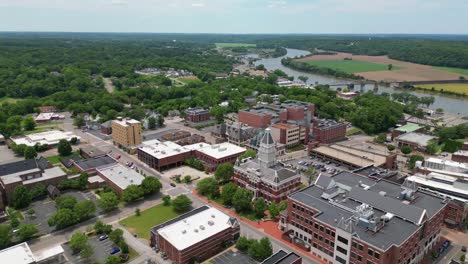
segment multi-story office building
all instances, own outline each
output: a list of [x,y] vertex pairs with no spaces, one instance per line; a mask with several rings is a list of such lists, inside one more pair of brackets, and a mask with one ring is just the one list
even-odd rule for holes
[[141,131],[141,124],[139,121],[132,119],[124,119],[120,118],[112,122],[112,137],[115,144],[126,147],[130,147],[135,146],[141,144],[142,140]]
[[205,109],[199,108],[190,108],[185,110],[185,120],[189,122],[198,123],[196,122],[201,122],[209,120],[211,116],[209,111]]
[[267,128],[259,147],[256,159],[242,163],[239,161],[235,164],[234,171],[233,182],[242,187],[252,191],[255,197],[261,197],[270,202],[279,202],[287,198],[288,195],[298,190],[300,186],[300,175],[294,171],[280,166],[276,161],[276,146],[271,136],[269,128]]
[[196,263],[200,263],[222,251],[227,246],[238,238],[240,233],[240,226],[236,218],[231,217],[215,208],[205,205],[152,228],[150,232],[150,243],[152,247],[156,247],[162,252],[166,253],[168,257],[172,262],[177,264]]
[[285,145],[287,148],[299,145],[300,144],[307,144],[309,135],[309,128],[305,126],[287,123],[277,123],[270,126],[272,136],[275,141]]
[[287,210],[281,214],[279,228],[285,232],[283,237],[303,248],[326,263],[362,263],[401,264],[419,263],[438,241],[446,207],[444,199],[425,191],[419,190],[412,185],[401,185],[384,180],[375,181],[362,176],[347,172],[342,172],[331,177],[320,175],[314,184],[289,196]]
[[344,139],[346,135],[346,124],[334,120],[326,119],[317,119],[313,121],[312,134],[313,140],[322,143],[330,143],[338,141]]

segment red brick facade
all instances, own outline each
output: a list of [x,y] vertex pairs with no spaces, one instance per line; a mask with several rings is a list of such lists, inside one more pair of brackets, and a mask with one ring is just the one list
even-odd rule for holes
[[468,154],[466,150],[464,152],[467,154],[463,154],[463,152],[458,152],[458,153],[456,152],[452,154],[452,160],[455,161],[464,163],[468,163]]
[[236,170],[232,179],[233,182],[240,187],[249,189],[250,190],[255,190],[256,197],[261,197],[268,201],[278,203],[284,200],[286,200],[288,195],[298,190],[301,184],[300,177],[297,178],[274,187],[267,184],[261,181],[254,182],[250,180],[248,176],[242,173],[238,170]]
[[465,203],[453,200],[450,203],[449,202],[445,211],[444,219],[447,224],[452,227],[455,227],[463,225],[464,221],[468,218],[468,207]]
[[211,116],[209,111],[208,110],[198,109],[196,111],[188,110],[186,110],[186,114],[185,119],[186,121],[195,123],[209,120]]
[[238,157],[242,155],[244,152],[232,155],[218,159],[215,158],[199,151],[195,150],[194,155],[195,157],[203,162],[205,166],[205,170],[212,171],[216,170],[217,166],[224,163],[230,163],[234,164]]
[[264,128],[268,127],[271,123],[272,116],[269,114],[258,114],[250,112],[244,111],[239,111],[239,122],[257,128]]
[[332,126],[319,127],[317,123],[314,123],[312,130],[312,134],[314,141],[317,141],[321,143],[331,143],[345,138],[346,136],[346,125],[342,123]]
[[145,152],[140,149],[137,150],[138,159],[146,164],[150,167],[159,171],[183,165],[185,160],[191,157],[191,152],[186,152],[160,159],[157,158]]

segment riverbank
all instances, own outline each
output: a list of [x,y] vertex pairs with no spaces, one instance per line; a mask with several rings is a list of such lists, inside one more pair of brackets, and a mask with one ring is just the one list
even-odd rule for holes
[[419,90],[446,95],[450,95],[464,97],[468,97],[468,83],[452,83],[450,84],[431,84],[417,85],[412,88],[413,89]]

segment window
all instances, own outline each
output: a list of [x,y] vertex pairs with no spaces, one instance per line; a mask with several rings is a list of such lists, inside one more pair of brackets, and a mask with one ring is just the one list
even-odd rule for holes
[[319,234],[315,233],[313,235],[315,239],[318,239],[318,235]]
[[327,239],[325,239],[325,243],[328,245],[329,244],[329,240]]
[[367,264],[373,264],[373,262],[369,260],[367,260]]
[[358,256],[353,252],[351,252],[351,256],[352,258],[356,258]]
[[322,226],[320,226],[320,231],[324,232],[322,231],[324,231],[324,227]]
[[362,260],[362,256],[358,255],[357,258],[357,259],[360,263]]
[[326,229],[326,234],[330,235],[328,234],[330,234],[330,230],[328,229]]
[[352,242],[352,246],[353,248],[357,248],[357,243],[356,242]]
[[347,255],[347,250],[339,246],[338,245],[336,249],[338,249],[336,250],[345,255]]
[[312,244],[314,248],[317,248],[317,244],[315,243]]
[[358,249],[362,251],[363,250],[363,246],[364,245],[360,244],[358,245]]
[[331,236],[335,237],[335,232],[333,230],[331,233]]
[[292,209],[296,209],[296,204],[293,203],[292,207],[294,208]]
[[348,240],[340,236],[338,236],[338,241],[339,241],[347,245],[348,244]]
[[316,230],[317,229],[319,228],[317,223],[316,222],[314,226]]
[[345,260],[338,256],[335,257],[336,261],[340,262],[338,263],[346,264],[346,260]]
[[374,254],[373,250],[369,248],[368,250],[368,254],[369,256],[373,256]]
[[376,252],[374,252],[374,256],[377,260],[378,259],[380,258],[380,254]]
[[334,242],[330,242],[330,244],[333,248],[335,244]]
[[321,236],[319,236],[319,240],[322,241],[323,241],[323,237]]

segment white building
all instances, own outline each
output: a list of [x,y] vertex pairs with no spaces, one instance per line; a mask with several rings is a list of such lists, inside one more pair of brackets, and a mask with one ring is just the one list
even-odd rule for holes
[[109,186],[111,188],[115,191],[120,194],[130,185],[140,185],[145,177],[140,174],[134,170],[118,163],[106,167],[98,168],[97,171],[98,175],[102,177],[106,182]]
[[37,264],[46,263],[51,264],[58,263],[65,263],[66,260],[63,254],[64,252],[63,248],[59,245],[39,251],[40,252],[33,253],[26,242],[18,244],[0,251],[0,263],[5,264]]
[[11,138],[12,141],[17,145],[23,144],[27,146],[33,146],[37,144],[52,146],[56,146],[59,142],[59,141],[63,139],[69,141],[73,138],[76,138],[78,143],[81,138],[71,132],[65,132],[57,130],[48,131],[37,133]]

